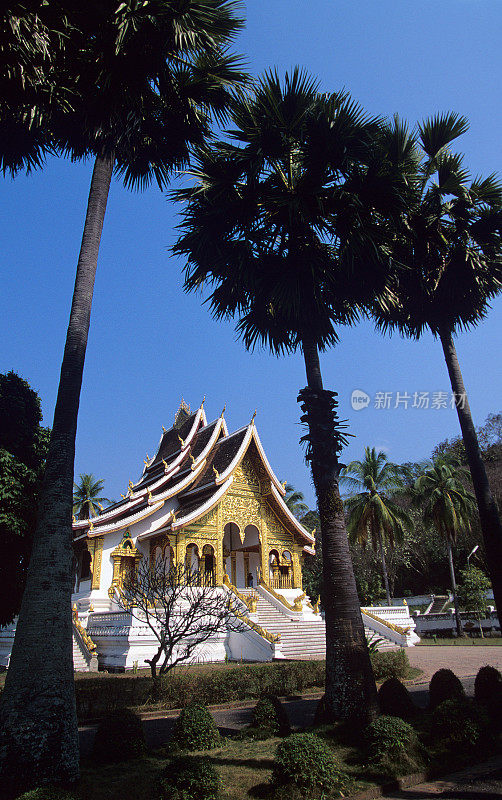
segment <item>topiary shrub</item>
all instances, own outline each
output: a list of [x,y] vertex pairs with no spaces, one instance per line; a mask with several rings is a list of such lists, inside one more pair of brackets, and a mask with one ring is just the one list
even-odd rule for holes
[[390,678],[383,683],[378,692],[378,701],[381,714],[399,717],[405,720],[412,719],[415,715],[417,710],[407,689],[397,678]]
[[272,775],[272,783],[280,787],[287,785],[298,788],[305,795],[312,791],[331,791],[335,790],[341,792],[350,784],[350,780],[327,745],[315,735],[310,733],[298,733],[290,736],[278,745]]
[[502,675],[498,670],[491,666],[484,666],[479,670],[475,680],[475,699],[487,712],[493,732],[498,733],[502,731]]
[[291,732],[291,726],[286,711],[278,698],[273,695],[264,695],[258,702],[253,711],[253,719],[251,724],[251,728],[261,731],[269,736],[288,736]]
[[476,675],[475,684],[475,697],[476,701],[485,704],[491,703],[495,697],[498,697],[502,689],[502,675],[498,669],[488,665],[481,668]]
[[107,714],[100,722],[95,736],[92,753],[93,760],[102,763],[113,763],[124,761],[142,756],[146,750],[146,742],[141,720],[138,715],[128,709],[118,709]]
[[152,800],[218,800],[221,788],[221,780],[216,769],[207,757],[184,756],[176,758],[165,768],[156,782],[156,791]]
[[220,745],[221,741],[221,737],[216,726],[214,719],[206,707],[201,704],[194,703],[185,707],[181,712],[174,725],[173,735],[171,741],[171,746],[176,749],[189,750],[208,750]]
[[430,734],[433,745],[441,751],[445,750],[456,753],[469,751],[480,748],[485,748],[491,741],[490,725],[487,713],[483,708],[464,697],[444,701],[433,711]]
[[382,715],[367,726],[364,733],[369,762],[373,765],[381,767],[393,773],[420,769],[423,765],[425,753],[414,729],[409,723],[396,716]]
[[432,677],[429,688],[429,697],[430,709],[434,709],[446,700],[452,700],[454,699],[461,700],[465,699],[465,691],[458,677],[449,669],[439,669]]

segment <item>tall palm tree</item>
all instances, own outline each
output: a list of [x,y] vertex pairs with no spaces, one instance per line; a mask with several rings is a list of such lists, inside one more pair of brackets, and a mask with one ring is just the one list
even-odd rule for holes
[[386,546],[392,548],[402,540],[406,529],[411,527],[411,520],[407,512],[391,499],[404,490],[405,484],[401,469],[396,465],[388,461],[386,454],[382,451],[376,452],[375,448],[366,447],[364,459],[360,461],[352,461],[341,473],[340,482],[354,492],[344,503],[349,516],[347,526],[347,531],[350,538],[366,547],[369,539],[375,551],[379,550],[387,600],[387,605],[391,605],[391,600],[385,555]]
[[286,492],[284,499],[285,502],[292,514],[299,519],[309,512],[309,508],[304,501],[305,499],[303,493],[300,491],[295,489],[292,484],[286,483],[284,487]]
[[449,375],[478,506],[480,520],[497,609],[502,613],[502,525],[499,512],[490,488],[479,446],[454,342],[456,333],[476,325],[486,317],[491,298],[502,290],[502,185],[495,176],[471,179],[461,156],[450,151],[450,144],[468,129],[467,119],[449,112],[425,121],[418,129],[418,136],[410,134],[405,125],[401,125],[401,143],[407,154],[407,174],[413,173],[414,192],[410,196],[410,204],[396,233],[394,255],[406,268],[397,272],[393,296],[388,296],[384,306],[378,304],[374,311],[378,326],[385,331],[397,330],[403,335],[417,340],[427,328],[441,343]]
[[75,780],[79,773],[78,738],[73,679],[71,611],[72,493],[76,427],[97,260],[110,183],[114,170],[129,188],[143,188],[153,180],[164,188],[172,171],[187,164],[191,146],[202,143],[210,132],[210,114],[222,115],[229,100],[229,90],[244,79],[238,60],[228,52],[228,45],[242,25],[236,14],[237,4],[228,0],[126,0],[120,4],[107,0],[93,4],[55,3],[72,21],[73,27],[54,66],[56,82],[69,89],[69,107],[52,106],[44,127],[54,148],[75,158],[94,157],[94,164],[48,456],[33,549],[8,672],[0,706],[0,774],[4,782],[33,784]]
[[216,318],[238,316],[238,331],[248,350],[261,343],[277,354],[302,350],[309,387],[299,392],[307,431],[303,439],[311,465],[321,522],[326,630],[326,704],[331,717],[370,716],[376,712],[375,689],[353,573],[338,482],[340,452],[344,444],[343,425],[338,418],[336,394],[323,388],[318,352],[337,341],[336,326],[355,322],[359,306],[384,286],[387,266],[382,254],[385,234],[377,208],[385,203],[385,211],[396,203],[397,190],[386,174],[387,165],[375,145],[385,135],[377,120],[370,120],[346,93],[319,94],[317,81],[296,68],[282,83],[276,72],[267,73],[256,85],[253,95],[240,97],[232,109],[230,139],[198,151],[194,185],[177,191],[175,196],[186,203],[180,237],[174,251],[187,257],[186,284],[188,291],[212,284],[210,304]]
[[78,483],[74,483],[73,502],[73,512],[80,519],[89,519],[100,513],[103,502],[108,504],[113,502],[101,494],[104,488],[104,480],[95,478],[94,474],[81,474]]
[[446,543],[454,603],[457,633],[459,637],[463,635],[457,599],[456,582],[453,561],[453,549],[458,535],[462,530],[469,531],[475,514],[475,498],[465,487],[463,481],[468,477],[468,471],[454,462],[437,460],[426,472],[415,481],[414,502],[423,508],[424,520],[425,524],[433,524]]

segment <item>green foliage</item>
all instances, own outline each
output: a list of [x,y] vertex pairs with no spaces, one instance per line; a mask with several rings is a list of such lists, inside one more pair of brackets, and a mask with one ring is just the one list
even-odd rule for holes
[[78,483],[74,483],[73,502],[73,513],[77,515],[79,519],[88,519],[100,513],[103,503],[110,503],[111,501],[102,495],[104,487],[104,480],[95,478],[94,474],[80,474]]
[[205,757],[184,756],[173,759],[163,772],[156,782],[156,791],[151,800],[218,800],[221,788],[221,780],[217,771],[209,759]]
[[417,710],[414,704],[410,694],[406,687],[396,678],[389,678],[383,683],[378,692],[378,701],[381,713],[385,715],[399,717],[405,720],[409,720],[415,716]]
[[410,666],[408,656],[405,650],[401,648],[402,649],[377,652],[371,655],[371,659],[375,680],[379,681],[394,678],[403,679],[408,677]]
[[378,761],[387,756],[392,760],[396,760],[403,756],[417,741],[417,735],[413,727],[405,721],[395,716],[382,715],[368,725],[365,731],[365,737],[371,761]]
[[209,750],[218,746],[221,742],[221,738],[212,715],[204,705],[197,703],[191,703],[182,710],[174,725],[171,746],[182,750]]
[[464,697],[445,700],[434,709],[430,733],[432,742],[440,750],[446,750],[452,752],[468,752],[473,749],[480,749],[490,741],[490,727],[488,715],[482,707]]
[[435,672],[431,679],[429,687],[429,698],[430,708],[434,709],[447,700],[461,700],[465,699],[465,692],[461,682],[457,676],[449,669],[444,668]]
[[475,681],[475,699],[485,710],[489,718],[492,730],[496,735],[502,731],[502,676],[498,669],[488,665],[481,668],[478,672]]
[[205,669],[200,672],[190,669],[178,669],[156,680],[150,677],[129,675],[115,676],[103,674],[76,682],[77,711],[80,719],[94,718],[112,709],[126,706],[159,705],[165,708],[180,708],[192,702],[207,704],[261,697],[265,693],[283,696],[312,687],[323,687],[325,677],[325,661],[299,661],[293,662],[231,666],[226,668]]
[[94,761],[100,763],[113,763],[125,761],[142,756],[146,750],[146,742],[142,723],[140,717],[132,711],[126,708],[122,708],[109,713],[100,721],[94,740],[92,755]]
[[37,505],[49,439],[49,431],[41,426],[42,415],[39,397],[26,382],[13,372],[0,376],[0,541],[2,552],[0,563],[0,625],[10,623],[19,611],[31,549],[32,538],[36,521]]
[[499,697],[502,689],[502,675],[499,670],[489,665],[487,665],[479,669],[475,681],[475,698],[477,702],[485,704],[491,703],[495,698]]
[[57,787],[43,786],[45,787],[36,788],[24,793],[18,797],[18,800],[76,800],[76,795],[66,790]]
[[273,784],[282,785],[292,785],[308,792],[313,790],[317,792],[343,791],[348,783],[348,777],[329,748],[320,738],[310,733],[297,733],[290,736],[278,745],[273,769],[272,780]]
[[490,581],[482,570],[474,566],[470,566],[459,573],[459,583],[457,589],[457,597],[461,609],[467,611],[475,611],[484,616],[488,608],[486,593],[491,587]]
[[267,695],[260,698],[253,711],[253,716],[252,727],[271,736],[288,736],[291,732],[291,726],[286,711],[278,698],[273,695]]

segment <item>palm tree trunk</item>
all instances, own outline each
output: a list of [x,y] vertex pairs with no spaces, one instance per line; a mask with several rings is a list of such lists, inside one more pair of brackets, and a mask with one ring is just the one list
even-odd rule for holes
[[0,707],[0,774],[3,787],[34,786],[75,781],[79,775],[79,754],[73,671],[71,597],[72,587],[72,490],[77,419],[98,252],[114,160],[113,156],[96,158],[92,177],[59,385],[58,393],[32,551],[13,648]]
[[336,452],[336,434],[334,414],[331,408],[332,394],[323,389],[317,345],[304,338],[303,349],[308,387],[299,394],[305,413],[302,420],[307,422],[313,480],[315,487],[321,525],[324,589],[323,603],[325,611],[326,633],[326,678],[325,701],[328,719],[359,719],[362,725],[377,714],[376,688],[364,630],[346,531],[343,504],[340,496],[338,478],[340,468]]
[[502,524],[496,503],[491,492],[484,464],[481,455],[478,441],[457,356],[456,349],[450,332],[442,332],[440,337],[453,391],[457,400],[457,411],[479,512],[480,522],[498,617],[502,620],[502,571],[499,567],[502,563]]
[[383,539],[382,535],[381,530],[378,530],[378,537],[382,568],[387,601],[387,605],[390,606],[391,604],[391,598],[389,584],[385,555]]
[[447,545],[451,584],[453,597],[457,634],[459,637],[463,637],[463,632],[459,610],[458,606],[456,582],[453,560],[452,547],[450,541],[447,541]]

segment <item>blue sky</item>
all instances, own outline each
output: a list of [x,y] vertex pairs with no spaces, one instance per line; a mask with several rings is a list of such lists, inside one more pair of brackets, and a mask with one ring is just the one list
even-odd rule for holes
[[[226,402],[228,423],[233,430],[248,422],[256,408],[258,429],[272,465],[281,480],[293,482],[313,504],[313,490],[298,442],[301,432],[296,396],[306,382],[301,355],[277,359],[264,352],[245,353],[230,324],[213,322],[198,296],[182,293],[181,262],[168,255],[175,238],[176,208],[154,187],[142,194],[128,192],[115,180],[111,190],[101,246],[78,426],[75,473],[91,472],[105,479],[107,496],[116,498],[139,473],[147,452],[153,455],[163,425],[170,426],[182,396],[196,408],[205,394],[207,417],[216,418]],[[236,46],[247,56],[253,74],[275,66],[282,72],[298,63],[319,77],[324,91],[346,88],[371,114],[399,114],[413,123],[439,111],[454,110],[469,117],[471,128],[458,144],[472,173],[502,172],[502,117],[500,91],[502,5],[499,0],[379,0],[271,0],[246,3],[247,25]],[[2,313],[0,317],[0,371],[15,370],[31,383],[42,398],[45,424],[51,424],[92,165],[51,159],[42,172],[1,181],[0,248]],[[366,323],[341,331],[341,344],[321,357],[325,386],[339,392],[342,418],[347,418],[354,436],[342,460],[359,459],[366,444],[386,450],[390,459],[398,462],[426,458],[439,440],[459,433],[454,410],[395,408],[396,393],[433,392],[450,391],[440,345],[427,336],[419,343],[382,338]],[[499,367],[502,297],[495,302],[487,320],[474,331],[458,338],[457,347],[476,423],[482,423],[489,412],[501,410],[502,379]],[[372,400],[366,409],[354,412],[349,401],[354,388],[366,391]],[[374,408],[376,392],[392,392],[390,409]]]

